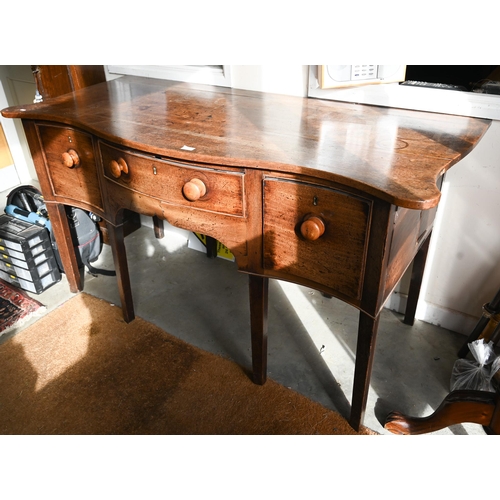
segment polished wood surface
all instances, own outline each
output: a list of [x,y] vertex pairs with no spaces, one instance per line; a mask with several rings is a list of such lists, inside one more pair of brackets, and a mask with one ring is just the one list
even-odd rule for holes
[[[50,212],[57,241],[64,245],[68,227],[60,208],[68,204],[96,212],[105,219],[117,273],[117,281],[125,321],[132,321],[135,316],[124,241],[124,214],[130,211],[153,217],[157,234],[161,234],[161,220],[220,241],[232,251],[239,270],[249,274],[249,287],[253,380],[258,384],[266,381],[268,278],[283,279],[317,289],[328,297],[337,297],[360,310],[350,424],[356,429],[363,423],[381,308],[416,255],[421,263],[412,281],[413,291],[405,321],[412,321],[436,207],[440,197],[439,185],[444,172],[472,150],[489,126],[489,121],[254,92],[133,77],[125,77],[31,105],[2,110],[5,117],[22,119],[43,193]],[[73,265],[72,247],[67,246],[61,254],[71,291],[82,290],[83,284]]]
[[[367,246],[371,207],[370,201],[339,191],[317,185],[274,178],[264,179],[264,240],[263,244],[264,260],[264,268],[282,279],[294,280],[300,277],[312,283],[320,284],[356,301],[361,298],[362,284]],[[312,222],[308,230],[304,231],[304,226]]]
[[487,433],[496,435],[500,434],[500,393],[468,390],[451,392],[443,401],[436,411],[427,417],[414,417],[405,415],[399,412],[391,412],[388,416],[384,427],[394,434],[411,435],[423,434],[437,431],[450,426],[465,423],[472,423],[484,426]]
[[47,102],[6,111],[3,116],[54,121],[80,127],[116,144],[182,160],[233,166],[236,160],[241,167],[274,169],[319,177],[358,189],[399,206],[417,209],[426,209],[436,205],[441,197],[435,182],[441,174],[472,149],[489,125],[487,120],[311,99],[132,77],[123,77],[104,84],[99,84]]

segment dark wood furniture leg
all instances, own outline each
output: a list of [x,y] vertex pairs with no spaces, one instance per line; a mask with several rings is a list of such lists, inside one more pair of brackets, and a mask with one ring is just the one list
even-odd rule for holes
[[[482,315],[475,327],[467,339],[458,352],[458,358],[465,358],[469,352],[468,344],[478,339],[489,324],[492,317],[500,313],[500,288],[490,303],[484,305]],[[495,338],[494,343],[498,340]]]
[[352,396],[352,402],[349,423],[354,430],[359,431],[360,426],[363,421],[368,395],[370,378],[371,374],[380,314],[375,319],[365,313],[360,312],[358,331],[353,391]]
[[268,316],[268,289],[269,279],[264,277],[249,275],[250,320],[251,324],[251,339],[252,357],[253,379],[254,383],[261,385],[265,383],[267,376],[267,338]]
[[163,220],[156,216],[153,216],[154,233],[156,238],[161,240],[164,236],[164,225]]
[[76,293],[83,289],[83,284],[80,270],[76,258],[66,210],[64,205],[56,203],[46,203],[47,209],[58,248],[61,260],[71,293]]
[[421,246],[413,260],[413,264],[412,273],[404,319],[404,324],[410,325],[414,324],[416,310],[418,302],[428,251],[432,231]]
[[112,248],[113,258],[116,271],[116,275],[124,318],[127,323],[131,322],[135,317],[133,301],[127,262],[125,245],[124,242],[124,236],[123,225],[114,226],[109,223],[107,225],[111,248]]
[[209,236],[206,236],[206,254],[208,258],[216,258],[217,256],[217,239],[214,238]]
[[488,433],[500,435],[500,393],[467,390],[451,392],[444,400],[435,412],[429,416],[420,418],[407,416],[397,412],[391,412],[387,417],[384,428],[395,434],[420,434],[432,432],[454,425],[466,422],[479,424],[485,426]]

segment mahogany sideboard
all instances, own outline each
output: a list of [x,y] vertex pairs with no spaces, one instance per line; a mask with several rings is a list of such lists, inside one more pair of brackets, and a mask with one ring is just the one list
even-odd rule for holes
[[65,205],[93,211],[106,221],[125,321],[134,320],[134,307],[124,242],[123,215],[127,210],[169,221],[172,225],[216,238],[233,251],[239,271],[249,274],[250,326],[254,383],[263,384],[266,379],[268,278],[286,280],[313,288],[358,308],[359,321],[350,423],[355,430],[363,423],[381,309],[407,268],[415,259],[405,320],[412,325],[443,174],[473,149],[490,125],[488,120],[362,105],[136,77],[122,77],[29,105],[3,109],[3,116],[22,120],[71,292],[82,290],[84,284],[73,252]]

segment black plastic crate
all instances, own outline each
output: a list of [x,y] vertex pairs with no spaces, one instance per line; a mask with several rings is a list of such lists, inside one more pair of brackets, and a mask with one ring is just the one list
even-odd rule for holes
[[0,259],[0,270],[25,280],[34,281],[42,279],[46,275],[55,271],[59,271],[58,266],[54,257],[52,257],[40,263],[31,265],[27,268],[19,266],[14,263],[10,263]]
[[50,237],[47,229],[32,223],[19,219],[7,214],[0,215],[0,247],[0,251],[9,255],[13,255],[19,257],[21,254],[27,256],[34,256],[46,249],[51,247]]
[[62,278],[53,252],[48,229],[6,214],[0,216],[0,278],[25,290],[38,294],[57,282]]
[[22,254],[18,255],[10,255],[1,252],[5,251],[0,246],[0,261],[13,266],[19,267],[23,269],[30,269],[37,266],[46,261],[54,257],[54,253],[52,247],[46,249],[42,252],[34,256]]
[[5,272],[0,269],[0,278],[7,282],[12,284],[27,291],[37,294],[41,293],[54,284],[61,280],[61,276],[59,270],[55,270],[46,275],[41,278],[34,281],[30,281],[16,276],[16,275]]

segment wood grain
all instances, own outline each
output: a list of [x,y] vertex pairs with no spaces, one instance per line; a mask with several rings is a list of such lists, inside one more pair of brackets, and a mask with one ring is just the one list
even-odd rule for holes
[[441,194],[435,183],[440,175],[472,150],[489,126],[490,121],[470,118],[312,99],[134,77],[124,77],[51,99],[49,103],[10,108],[1,112],[6,117],[57,121],[80,127],[114,143],[171,158],[225,165],[237,165],[262,169],[278,169],[289,172],[313,175],[350,186],[402,207],[424,210],[437,205]]
[[[73,198],[74,203],[85,202],[100,214],[104,212],[103,202],[101,196],[96,165],[93,148],[93,140],[91,135],[73,129],[73,128],[39,124],[37,128],[46,164],[49,169],[52,186],[52,196],[49,200],[60,197],[68,199]],[[75,151],[80,161],[70,169],[65,163],[64,152]]]
[[[264,182],[264,267],[271,275],[285,279],[302,278],[329,288],[325,291],[335,294],[339,292],[354,299],[360,298],[367,243],[367,230],[371,216],[371,201],[321,186],[275,178],[266,178]],[[314,241],[309,241],[301,235],[301,227],[305,219],[313,215],[324,221],[325,229],[324,233]]]
[[[132,191],[155,197],[165,203],[188,206],[201,210],[211,211],[240,216],[244,216],[243,191],[243,171],[236,169],[216,170],[207,165],[199,166],[168,162],[161,159],[116,148],[103,144],[99,144],[103,167],[106,180],[118,184]],[[192,201],[186,197],[185,186],[195,179],[202,181],[206,189],[202,196]],[[125,162],[128,168],[115,176],[112,167],[112,162],[118,163],[120,160]]]

